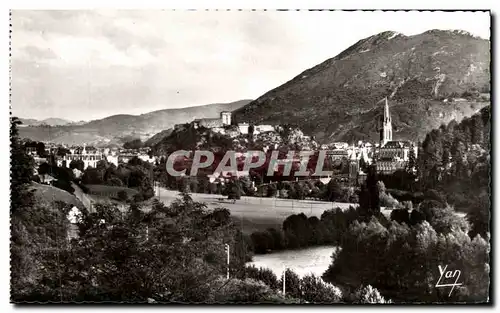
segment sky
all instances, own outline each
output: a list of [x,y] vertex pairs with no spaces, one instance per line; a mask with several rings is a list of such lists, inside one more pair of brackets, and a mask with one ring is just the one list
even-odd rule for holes
[[56,117],[75,121],[96,119],[118,114],[142,114],[156,110],[235,101],[242,99],[255,99],[296,76],[305,70],[335,56],[359,40],[387,30],[396,31],[408,36],[418,34],[431,29],[460,29],[486,39],[490,37],[490,13],[477,12],[402,12],[284,11],[168,11],[154,10],[114,11],[110,10],[78,11],[12,11],[11,24],[11,106],[13,116],[41,119]]

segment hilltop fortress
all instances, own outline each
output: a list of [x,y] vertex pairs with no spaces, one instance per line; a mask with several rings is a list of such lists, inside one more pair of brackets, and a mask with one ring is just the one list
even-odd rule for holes
[[[193,120],[190,124],[196,129],[200,127],[208,128],[215,132],[225,133],[224,128],[232,125],[232,113],[228,111],[222,111],[219,118],[209,118],[197,119]],[[271,125],[253,125],[253,134],[257,134],[267,132],[271,132],[276,130],[275,126]],[[243,135],[248,134],[251,128],[249,123],[244,122],[242,123],[237,123],[236,125],[239,131]],[[174,128],[179,128],[184,124],[176,124]]]

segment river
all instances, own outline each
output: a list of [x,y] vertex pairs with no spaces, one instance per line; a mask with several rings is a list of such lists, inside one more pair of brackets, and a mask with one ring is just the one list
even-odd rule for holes
[[304,249],[279,251],[268,254],[258,255],[253,255],[253,261],[247,264],[259,267],[263,267],[271,269],[279,278],[282,274],[284,267],[291,269],[301,277],[311,273],[320,276],[326,271],[332,261],[331,257],[336,248],[331,246],[323,246],[319,247],[313,247]]

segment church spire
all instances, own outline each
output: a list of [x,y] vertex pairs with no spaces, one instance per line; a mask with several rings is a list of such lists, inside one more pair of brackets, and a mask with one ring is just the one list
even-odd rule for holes
[[387,96],[385,99],[384,116],[384,123],[391,122],[391,118],[389,110],[388,101]]
[[388,141],[392,141],[392,122],[389,109],[388,101],[387,96],[385,99],[384,112],[382,120],[382,126],[380,130],[380,146],[383,147]]

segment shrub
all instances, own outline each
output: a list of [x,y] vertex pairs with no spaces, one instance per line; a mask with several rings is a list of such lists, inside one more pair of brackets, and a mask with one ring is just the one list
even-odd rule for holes
[[354,303],[371,304],[378,304],[391,303],[391,301],[389,300],[385,300],[384,298],[376,288],[374,288],[370,285],[369,285],[365,287],[361,286],[355,293],[353,299],[352,299]]
[[252,303],[261,302],[272,295],[273,293],[269,287],[262,282],[247,278],[243,280],[237,279],[232,279],[228,282],[219,279],[213,288],[216,290],[210,298],[210,302],[227,303]]
[[[285,272],[285,293],[287,296],[291,296],[298,299],[302,298],[301,285],[301,280],[299,276],[294,272],[290,269],[287,268]],[[283,275],[281,275],[281,277],[279,281],[279,285],[281,289],[283,285]]]
[[408,210],[406,209],[396,209],[392,211],[390,216],[391,220],[396,221],[399,223],[406,223],[408,226],[410,223],[410,214]]
[[276,184],[272,183],[268,185],[267,190],[267,197],[275,197],[277,193],[277,189]]
[[74,188],[72,187],[70,182],[63,180],[55,180],[51,182],[53,186],[66,191],[70,193],[74,193]]
[[272,250],[280,250],[284,248],[285,248],[285,242],[284,235],[280,228],[279,230],[278,230],[274,228],[267,228],[267,233],[271,236],[272,240]]
[[123,186],[123,182],[118,178],[117,177],[113,177],[105,183],[107,183],[107,185],[114,186],[119,186],[119,187]]
[[140,202],[144,201],[144,196],[140,193],[136,194],[133,197],[133,201],[136,202]]
[[380,205],[387,208],[394,208],[398,206],[399,204],[400,203],[389,194],[385,192],[379,194],[380,196]]
[[124,202],[128,200],[128,196],[126,191],[122,190],[117,193],[117,196],[119,200]]
[[250,266],[246,266],[244,272],[244,278],[248,278],[253,279],[259,281],[261,281],[271,288],[274,289],[278,289],[280,285],[279,284],[278,279],[276,276],[270,269],[266,268],[258,268],[252,265]]
[[314,275],[309,275],[302,278],[301,282],[302,298],[308,302],[317,303],[335,303],[340,302],[342,298],[342,294],[341,290],[337,287],[330,284],[324,282],[321,278]]
[[470,226],[467,220],[457,215],[456,214],[453,208],[449,207],[444,208],[435,210],[430,219],[429,222],[434,229],[439,233],[447,234],[455,230],[459,230],[468,233],[470,230]]
[[258,231],[251,234],[251,240],[254,248],[254,252],[258,254],[263,254],[274,248],[274,239],[272,235],[267,231]]
[[433,189],[428,189],[424,194],[424,199],[429,200],[433,200],[438,202],[442,204],[440,205],[446,205],[446,200],[444,196],[440,193],[437,191]]

